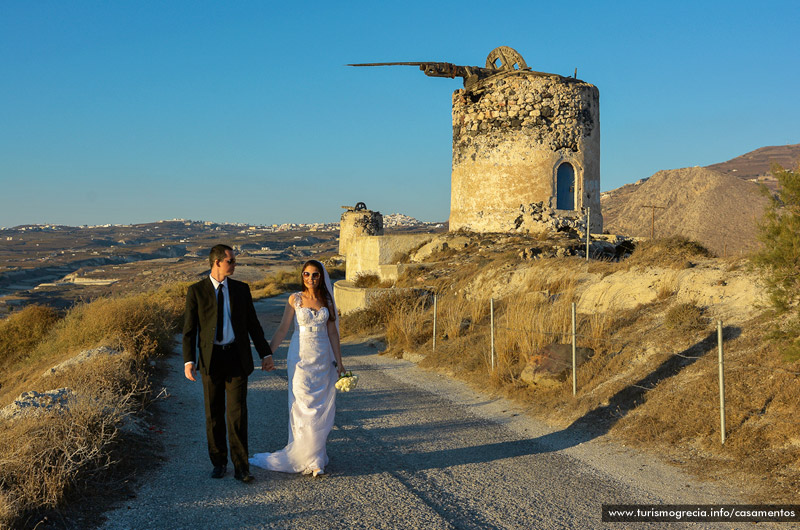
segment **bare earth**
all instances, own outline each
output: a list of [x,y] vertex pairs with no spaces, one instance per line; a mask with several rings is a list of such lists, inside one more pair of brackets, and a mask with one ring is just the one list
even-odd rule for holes
[[[136,496],[105,514],[104,529],[293,528],[503,528],[580,529],[619,526],[601,522],[602,503],[712,504],[745,502],[744,494],[713,483],[700,483],[653,457],[575,429],[557,431],[523,414],[519,407],[501,399],[478,393],[461,383],[417,367],[413,362],[377,356],[377,344],[366,338],[344,346],[345,365],[360,375],[359,387],[352,393],[338,395],[336,423],[327,443],[330,460],[326,476],[315,478],[253,469],[257,481],[247,486],[233,479],[231,470],[223,480],[211,480],[204,435],[202,387],[183,378],[180,355],[167,359],[169,373],[164,384],[169,397],[161,401],[165,463],[143,474]],[[286,442],[287,427],[285,347],[276,354],[276,372],[255,372],[249,381],[250,453],[280,449]],[[267,335],[274,330],[286,296],[257,302]],[[756,528],[754,524],[712,523],[672,523],[669,528]],[[625,523],[624,528],[664,528],[664,524]],[[761,522],[757,528],[786,528]]]

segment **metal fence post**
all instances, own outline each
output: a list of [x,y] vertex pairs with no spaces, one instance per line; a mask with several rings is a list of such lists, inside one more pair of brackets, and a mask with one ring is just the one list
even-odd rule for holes
[[437,316],[437,295],[434,291],[433,317],[433,326],[432,349],[435,353],[436,342],[436,338]]
[[717,325],[718,347],[719,386],[720,398],[720,415],[721,443],[724,444],[726,437],[726,425],[725,402],[724,368],[723,353],[723,336],[722,321],[718,320]]
[[573,396],[575,396],[577,392],[577,385],[576,362],[576,304],[574,301],[571,305],[571,316],[572,338],[572,368]]
[[589,261],[590,236],[590,209],[591,208],[587,207],[587,211],[586,232],[586,261]]
[[491,341],[491,370],[494,371],[495,367],[495,346],[494,323],[494,303],[493,298],[490,298],[490,307]]

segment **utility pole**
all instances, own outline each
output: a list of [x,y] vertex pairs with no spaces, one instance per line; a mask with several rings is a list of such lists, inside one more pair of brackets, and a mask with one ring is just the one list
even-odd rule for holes
[[651,208],[652,210],[651,231],[651,240],[654,239],[654,231],[655,213],[655,209],[666,209],[666,206],[647,205],[643,205],[642,207],[647,208]]

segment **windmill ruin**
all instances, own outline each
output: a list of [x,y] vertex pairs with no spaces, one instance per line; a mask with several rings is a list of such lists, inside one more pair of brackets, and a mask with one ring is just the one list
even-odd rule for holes
[[509,47],[501,46],[491,51],[483,67],[457,65],[441,62],[364,63],[349,66],[416,66],[430,77],[463,78],[464,88],[454,91],[452,99],[453,150],[451,184],[450,231],[462,229],[475,232],[527,232],[540,229],[542,221],[558,227],[584,217],[588,208],[591,213],[590,225],[593,232],[602,232],[602,218],[600,204],[600,167],[599,91],[595,86],[575,78],[531,70],[518,52]]

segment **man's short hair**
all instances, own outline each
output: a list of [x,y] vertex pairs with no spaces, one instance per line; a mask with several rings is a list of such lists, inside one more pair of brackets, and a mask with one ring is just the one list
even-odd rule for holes
[[211,267],[213,268],[214,264],[217,260],[224,260],[227,256],[225,251],[229,251],[233,252],[233,250],[230,246],[222,244],[218,244],[211,248],[209,255],[209,262]]

